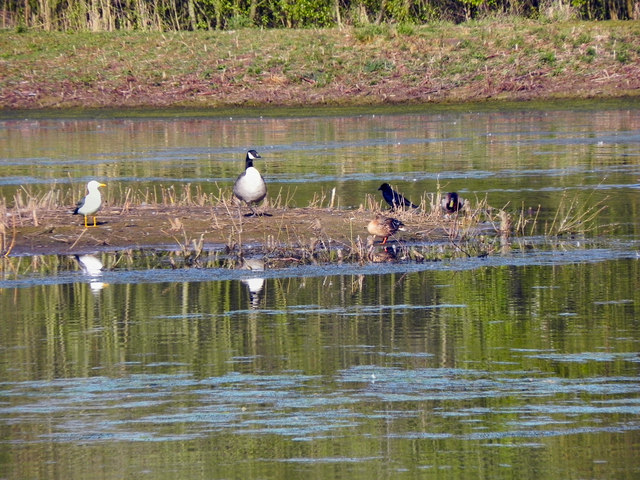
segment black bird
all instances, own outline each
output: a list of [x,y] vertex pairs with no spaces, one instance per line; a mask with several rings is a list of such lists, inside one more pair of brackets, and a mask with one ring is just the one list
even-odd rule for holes
[[409,200],[399,193],[393,190],[388,183],[383,183],[378,190],[382,191],[382,195],[384,199],[391,208],[393,210],[400,208],[409,207],[414,208],[418,208],[418,206],[414,204]]
[[442,200],[442,206],[446,211],[451,213],[456,212],[463,208],[464,204],[464,200],[460,198],[456,192],[448,192],[446,198]]
[[256,213],[251,205],[258,203],[264,199],[267,193],[266,184],[262,176],[259,172],[253,165],[253,160],[262,157],[254,150],[249,150],[246,155],[245,164],[245,171],[238,176],[233,188],[233,194],[239,199],[247,204],[254,216]]

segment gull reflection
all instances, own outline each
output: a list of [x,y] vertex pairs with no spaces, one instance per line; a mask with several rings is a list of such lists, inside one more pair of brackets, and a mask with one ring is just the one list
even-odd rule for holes
[[100,259],[94,255],[90,254],[86,254],[82,255],[76,255],[75,257],[85,275],[92,278],[89,283],[91,290],[96,293],[102,290],[105,285],[106,284],[99,280],[102,276],[102,274],[104,265]]
[[[250,295],[251,305],[254,309],[258,307],[260,300],[260,295],[263,289],[265,281],[264,278],[256,277],[244,279],[243,278],[242,283],[248,286]],[[263,259],[257,258],[251,258],[247,259],[243,259],[242,269],[256,271],[264,271],[265,264]]]

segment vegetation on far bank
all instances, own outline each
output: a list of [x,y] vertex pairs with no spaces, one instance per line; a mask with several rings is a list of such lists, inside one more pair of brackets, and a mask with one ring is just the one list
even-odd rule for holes
[[515,100],[633,96],[640,92],[640,22],[552,22],[508,17],[458,23],[437,22],[423,25],[401,24],[369,24],[364,26],[320,29],[267,29],[245,28],[231,31],[70,33],[34,31],[0,31],[0,109],[135,107],[186,107],[358,105],[478,101],[493,99]]
[[636,0],[394,0],[226,0],[138,0],[133,2],[106,0],[78,0],[74,1],[44,0],[29,2],[18,0],[5,0],[0,8],[0,27],[20,29],[37,28],[49,31],[82,31],[146,30],[165,31],[231,29],[247,27],[280,28],[323,28],[388,23],[421,24],[437,21],[451,21],[456,23],[490,15],[502,14],[517,15],[525,18],[615,20],[637,19],[640,14],[640,3]]

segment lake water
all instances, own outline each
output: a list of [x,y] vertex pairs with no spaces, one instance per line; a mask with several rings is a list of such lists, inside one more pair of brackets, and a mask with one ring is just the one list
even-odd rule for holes
[[[539,210],[540,229],[512,239],[511,246],[486,257],[454,258],[422,263],[320,265],[260,271],[223,269],[212,260],[200,268],[170,269],[161,252],[104,250],[81,256],[55,255],[3,259],[0,281],[0,478],[116,479],[349,478],[634,479],[640,477],[640,103],[636,100],[527,107],[431,109],[272,113],[211,116],[198,112],[148,116],[0,118],[0,192],[9,203],[18,189],[36,195],[56,187],[81,190],[88,179],[97,177],[107,183],[107,202],[121,201],[128,187],[153,190],[187,182],[211,193],[229,188],[242,168],[245,150],[255,147],[264,159],[258,164],[274,197],[279,191],[292,207],[308,205],[317,194],[336,188],[339,208],[356,208],[386,180],[415,200],[432,192],[456,190],[469,199],[514,211]],[[578,214],[600,204],[608,206],[587,230],[552,238],[540,234],[558,212]]]

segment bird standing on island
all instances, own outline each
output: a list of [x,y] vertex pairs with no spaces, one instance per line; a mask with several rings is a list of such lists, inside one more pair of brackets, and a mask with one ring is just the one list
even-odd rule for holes
[[253,165],[253,160],[262,157],[253,149],[247,152],[245,163],[245,171],[238,176],[233,188],[233,194],[239,199],[247,204],[252,212],[251,215],[256,215],[252,205],[258,203],[264,199],[267,193],[266,184],[261,174]]
[[393,190],[388,183],[383,183],[378,190],[381,191],[384,199],[391,208],[393,210],[400,208],[409,207],[414,208],[418,208],[418,206],[414,204],[409,200],[399,193]]
[[456,192],[447,193],[446,199],[442,199],[442,206],[446,211],[451,213],[456,212],[462,209],[464,205],[464,200],[460,198]]
[[95,213],[100,209],[102,202],[101,194],[99,190],[100,187],[105,187],[106,185],[94,180],[88,182],[87,187],[88,193],[77,205],[72,214],[82,214],[84,217],[84,227],[88,229],[87,218],[89,215],[93,216],[93,226],[96,227],[97,223]]
[[393,235],[398,231],[405,231],[406,229],[402,222],[394,218],[378,215],[376,218],[370,221],[367,227],[368,232],[372,235],[376,236],[383,237],[382,245],[386,244],[389,236]]

